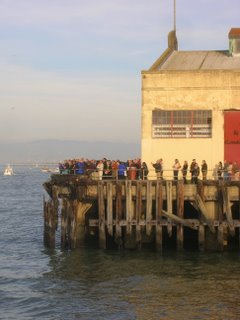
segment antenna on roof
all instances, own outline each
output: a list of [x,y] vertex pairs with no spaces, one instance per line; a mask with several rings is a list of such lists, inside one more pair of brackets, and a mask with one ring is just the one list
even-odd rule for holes
[[176,31],[176,0],[174,0],[174,31]]
[[178,43],[176,35],[176,0],[174,0],[173,4],[174,6],[174,21],[173,30],[169,32],[168,37],[168,48],[173,49],[171,50],[176,50],[177,52],[178,48]]

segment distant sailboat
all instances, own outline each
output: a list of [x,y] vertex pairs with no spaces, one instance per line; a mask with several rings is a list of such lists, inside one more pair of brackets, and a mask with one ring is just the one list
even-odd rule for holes
[[6,176],[10,176],[14,174],[13,172],[13,168],[8,164],[6,168],[4,170],[3,175]]

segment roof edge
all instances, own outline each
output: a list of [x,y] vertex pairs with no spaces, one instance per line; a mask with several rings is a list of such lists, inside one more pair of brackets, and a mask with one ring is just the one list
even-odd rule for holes
[[178,43],[176,35],[176,31],[174,30],[173,30],[168,33],[168,47],[163,53],[154,63],[149,69],[149,71],[153,71],[159,66],[165,62],[173,52],[178,50]]

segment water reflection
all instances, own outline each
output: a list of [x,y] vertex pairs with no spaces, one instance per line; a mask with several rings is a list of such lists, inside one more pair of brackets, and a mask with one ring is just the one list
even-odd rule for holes
[[49,253],[51,271],[43,276],[56,284],[51,292],[51,296],[55,301],[59,301],[58,308],[62,308],[65,313],[66,301],[71,305],[71,312],[72,316],[67,319],[91,319],[97,315],[97,319],[235,319],[240,310],[237,300],[240,293],[239,282],[239,256],[232,254],[203,254],[195,253],[179,254],[175,253],[160,255],[156,253],[142,252],[113,252],[83,249],[69,252],[53,252]]

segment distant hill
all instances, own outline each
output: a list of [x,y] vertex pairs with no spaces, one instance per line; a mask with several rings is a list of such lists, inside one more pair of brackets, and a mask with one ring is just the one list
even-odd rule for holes
[[93,159],[99,159],[105,157],[111,159],[120,159],[125,160],[140,157],[140,143],[135,143],[107,142],[101,141],[97,142],[79,141],[45,140],[17,143],[0,143],[0,163],[32,162],[57,162],[61,160],[82,157]]

